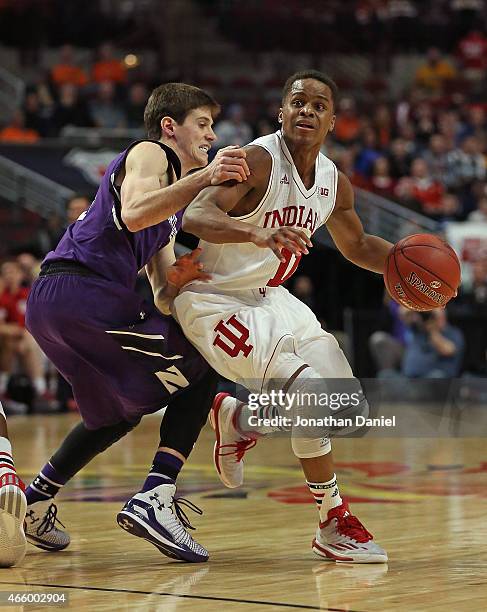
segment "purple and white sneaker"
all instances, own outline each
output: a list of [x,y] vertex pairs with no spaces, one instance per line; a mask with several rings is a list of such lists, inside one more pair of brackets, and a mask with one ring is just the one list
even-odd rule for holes
[[195,563],[208,561],[209,552],[192,538],[187,529],[194,529],[180,506],[185,506],[202,515],[202,510],[184,498],[175,498],[176,486],[172,484],[162,484],[146,492],[139,492],[131,498],[117,515],[117,521],[120,527],[129,533],[148,541],[158,548],[161,553],[174,559]]

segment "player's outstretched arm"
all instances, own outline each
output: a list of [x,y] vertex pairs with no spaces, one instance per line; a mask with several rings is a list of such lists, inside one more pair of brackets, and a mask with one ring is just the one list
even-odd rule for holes
[[189,204],[203,188],[230,180],[241,182],[246,180],[249,172],[245,158],[245,151],[237,147],[228,147],[219,151],[212,162],[205,168],[170,185],[168,178],[168,163],[165,152],[158,144],[146,141],[134,146],[127,156],[125,167],[125,176],[121,186],[122,218],[129,231],[134,232],[157,224],[165,220]]
[[246,182],[226,184],[204,189],[186,209],[183,219],[183,229],[208,242],[218,244],[251,242],[262,248],[270,248],[280,260],[284,261],[280,251],[285,248],[296,254],[307,254],[307,246],[313,246],[303,231],[292,228],[262,228],[239,220],[229,215],[230,210],[236,216],[248,214],[253,211],[266,190],[271,172],[272,162],[270,156],[262,147],[250,146],[245,148],[247,155],[246,159],[251,173]]
[[354,208],[354,195],[352,186],[345,174],[339,172],[338,184],[335,209],[326,224],[328,230],[340,252],[350,261],[363,268],[379,273],[383,273],[387,256],[393,245],[389,242],[379,237],[370,235],[365,233],[361,222]]

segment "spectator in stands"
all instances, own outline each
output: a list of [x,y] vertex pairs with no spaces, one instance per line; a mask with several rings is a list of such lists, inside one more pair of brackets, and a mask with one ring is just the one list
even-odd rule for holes
[[396,377],[399,373],[404,353],[404,349],[406,342],[406,338],[407,328],[400,315],[401,307],[398,303],[391,299],[387,292],[385,292],[383,302],[385,310],[382,320],[389,321],[391,332],[381,330],[373,333],[369,339],[369,349],[374,361],[377,371],[378,378],[387,378]]
[[72,196],[68,201],[66,205],[67,226],[77,221],[80,216],[83,212],[87,211],[93,199],[87,195],[79,193]]
[[28,252],[22,252],[17,257],[17,261],[19,265],[22,270],[23,276],[25,280],[25,286],[30,287],[32,283],[38,276],[40,269],[41,261],[35,257],[32,253]]
[[428,170],[433,179],[443,183],[448,166],[447,159],[448,150],[447,147],[447,142],[444,136],[440,134],[433,134],[429,140],[429,145],[422,155],[428,167]]
[[419,313],[395,306],[391,303],[391,311],[395,310],[393,334],[385,332],[374,332],[369,341],[370,349],[378,368],[378,376],[382,378],[398,377],[415,378],[449,378],[459,376],[461,367],[464,348],[464,338],[462,332],[457,328],[449,325],[445,309],[437,309],[429,312]]
[[388,106],[385,104],[379,104],[375,110],[372,124],[378,136],[378,140],[379,146],[383,149],[387,148],[390,144],[393,130],[393,122],[391,113]]
[[438,130],[444,137],[446,141],[447,150],[453,150],[456,146],[462,130],[462,124],[460,120],[458,112],[454,110],[447,110],[439,113],[437,118]]
[[23,335],[23,331],[16,321],[13,321],[11,301],[10,295],[6,291],[5,279],[0,274],[0,399],[4,399],[7,389],[7,387],[12,370],[12,361],[11,357],[12,353],[11,347],[17,345],[21,340]]
[[55,64],[51,70],[50,76],[52,81],[57,88],[65,84],[70,84],[79,87],[85,86],[88,82],[87,76],[84,70],[76,64],[72,45],[66,44],[61,47],[59,57],[59,62]]
[[363,131],[362,140],[363,144],[357,155],[355,166],[356,171],[361,175],[368,178],[372,172],[372,168],[374,163],[381,155],[377,141],[377,136],[375,130],[371,127],[365,127]]
[[389,153],[389,160],[391,176],[395,179],[398,179],[409,174],[412,158],[412,154],[408,147],[408,143],[402,138],[397,138],[392,141]]
[[65,84],[60,87],[59,94],[59,100],[55,107],[52,119],[56,135],[60,133],[63,128],[67,126],[84,127],[92,127],[94,124],[92,117],[86,104],[79,96],[79,91],[77,87],[71,84]]
[[461,285],[460,293],[454,303],[455,311],[470,315],[474,315],[479,314],[484,316],[487,311],[487,256],[479,258],[471,263],[471,282],[469,286]]
[[262,117],[257,120],[255,127],[255,138],[270,134],[276,131],[272,123],[267,117]]
[[472,30],[463,38],[459,41],[457,52],[462,71],[466,78],[475,82],[485,78],[485,73],[487,69],[487,37],[480,30]]
[[4,127],[0,132],[0,142],[21,143],[31,144],[37,142],[40,138],[39,134],[36,130],[25,127],[25,115],[21,109],[14,110],[14,112],[9,124]]
[[403,319],[408,326],[408,332],[403,360],[401,369],[401,373],[408,378],[454,378],[460,374],[464,348],[464,338],[462,332],[457,328],[450,325],[447,320],[446,309],[437,309],[426,313],[418,313],[411,311],[407,311],[402,314]]
[[477,209],[470,213],[467,218],[468,222],[481,223],[487,223],[487,196],[479,198],[477,205]]
[[103,83],[108,82],[116,84],[123,84],[126,80],[126,69],[122,61],[114,57],[114,51],[113,46],[107,42],[100,45],[98,52],[98,60],[94,63],[92,73],[93,81],[97,83]]
[[0,268],[0,274],[4,288],[0,298],[0,303],[6,305],[8,313],[4,323],[9,324],[8,334],[3,336],[3,352],[0,376],[0,387],[7,382],[9,377],[13,372],[17,360],[19,360],[31,382],[38,397],[45,397],[47,393],[46,379],[44,373],[44,356],[33,338],[25,328],[25,314],[26,304],[29,288],[25,284],[26,280],[21,267],[16,260],[3,262]]
[[422,101],[416,108],[413,114],[413,118],[415,127],[415,139],[419,144],[420,147],[425,146],[429,141],[431,137],[436,131],[433,109],[431,104]]
[[115,87],[112,82],[107,81],[99,83],[96,98],[90,102],[90,111],[96,127],[113,129],[126,127],[127,122],[125,113],[122,107],[116,102],[115,95]]
[[127,120],[127,126],[130,128],[138,128],[143,129],[144,123],[143,119],[145,106],[148,98],[148,91],[146,85],[143,83],[135,83],[129,87],[128,98],[125,108],[125,112]]
[[439,94],[443,91],[444,83],[456,77],[456,70],[450,63],[442,58],[439,49],[432,47],[428,49],[426,56],[426,62],[419,66],[416,72],[415,79],[416,84],[427,91],[432,94]]
[[420,209],[424,214],[437,214],[441,206],[441,200],[444,190],[442,184],[435,180],[429,173],[427,164],[423,159],[418,157],[412,160],[410,176],[406,176],[400,179],[395,189],[396,196],[406,205],[415,209],[415,204],[419,203]]
[[458,190],[472,187],[473,181],[483,181],[486,177],[486,161],[481,152],[481,146],[479,140],[473,136],[466,136],[459,147],[447,154],[447,171],[444,178],[445,182],[450,189]]
[[39,96],[37,91],[32,89],[26,91],[23,109],[25,120],[25,127],[35,131],[42,137],[49,136],[52,129],[51,114],[52,116],[52,106],[47,107],[43,107],[40,102]]
[[357,112],[354,99],[349,97],[344,97],[339,101],[336,121],[333,133],[333,137],[339,144],[346,145],[352,145],[358,141],[362,127],[362,122]]
[[239,104],[232,104],[228,107],[227,114],[227,118],[219,122],[215,128],[215,132],[218,138],[216,145],[220,148],[231,145],[236,145],[241,146],[249,143],[252,139],[253,134],[252,129],[245,119],[245,112],[243,106]]
[[459,198],[455,194],[446,192],[442,196],[438,210],[430,215],[431,216],[443,224],[452,221],[459,221],[462,214],[462,207]]
[[366,189],[369,188],[368,179],[357,173],[355,169],[355,165],[356,153],[354,148],[345,148],[340,150],[336,158],[333,158],[339,169],[349,178],[354,186]]
[[415,126],[412,121],[408,121],[400,125],[397,132],[398,137],[404,141],[406,149],[411,157],[414,157],[418,155],[419,143],[416,139],[416,135]]
[[469,107],[467,110],[467,115],[466,122],[463,127],[461,134],[462,137],[469,136],[476,136],[483,145],[483,150],[486,151],[487,137],[487,118],[485,110],[483,106],[477,104]]
[[372,174],[370,178],[369,187],[370,190],[383,197],[390,198],[393,196],[395,185],[395,180],[391,177],[389,160],[386,157],[382,156],[376,159],[373,164]]

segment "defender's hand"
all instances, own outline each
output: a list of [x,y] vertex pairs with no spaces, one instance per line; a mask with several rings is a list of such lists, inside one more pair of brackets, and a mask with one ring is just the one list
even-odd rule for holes
[[246,160],[246,153],[244,149],[236,146],[230,146],[221,149],[217,152],[215,157],[207,168],[210,185],[218,185],[228,181],[233,181],[242,182],[246,180],[250,173]]
[[210,280],[211,276],[203,271],[203,264],[197,261],[201,253],[201,248],[197,248],[191,252],[182,256],[171,266],[167,270],[166,276],[168,285],[174,287],[178,290],[189,282],[197,279],[203,281]]
[[289,227],[271,228],[262,228],[256,227],[252,236],[252,242],[257,246],[261,248],[270,248],[279,260],[285,262],[285,257],[281,254],[282,249],[286,249],[297,256],[304,254],[309,254],[308,247],[312,247],[312,243],[304,231]]

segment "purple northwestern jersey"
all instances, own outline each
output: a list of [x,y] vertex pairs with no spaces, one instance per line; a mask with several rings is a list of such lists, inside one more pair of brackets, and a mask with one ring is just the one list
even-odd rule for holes
[[[51,263],[57,261],[75,261],[84,265],[106,279],[117,282],[132,290],[135,286],[138,271],[148,263],[152,256],[167,244],[180,228],[183,211],[178,212],[159,224],[131,233],[122,221],[121,210],[120,188],[115,185],[119,172],[123,169],[128,152],[142,140],[133,143],[110,163],[102,179],[95,198],[88,211],[75,222],[69,226],[55,250],[47,254],[44,263]],[[181,164],[173,150],[157,141],[149,141],[157,143],[165,152],[168,162],[179,180],[181,172]]]

